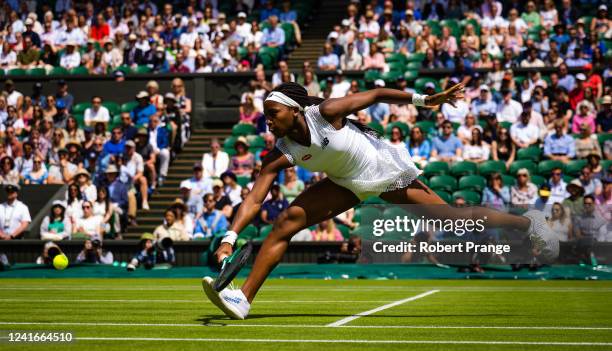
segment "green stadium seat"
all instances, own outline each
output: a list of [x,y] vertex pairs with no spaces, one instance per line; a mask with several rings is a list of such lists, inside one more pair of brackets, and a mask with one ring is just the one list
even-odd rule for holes
[[363,202],[362,200],[362,204],[366,205],[383,204],[387,204],[387,202],[381,198],[376,196],[377,197],[372,197],[366,198]]
[[425,177],[421,175],[420,175],[416,178],[419,180],[424,184],[427,186],[429,186],[429,179],[428,179]]
[[385,60],[388,63],[393,63],[397,62],[402,64],[404,65],[407,61],[406,57],[404,54],[400,53],[392,53],[387,56]]
[[492,173],[499,172],[497,173],[505,174],[506,172],[506,166],[504,162],[502,161],[498,161],[491,160],[481,163],[478,167],[478,173],[483,176],[487,177]]
[[462,197],[466,202],[468,204],[473,205],[477,205],[481,204],[481,195],[478,193],[473,191],[467,190],[461,190],[453,193],[453,201],[455,201],[458,197]]
[[256,129],[253,125],[249,124],[245,124],[239,123],[241,124],[236,124],[232,129],[232,135],[235,136],[243,136],[252,135],[256,134]]
[[433,130],[434,132],[435,130],[435,122],[426,120],[422,121],[420,121],[415,124],[417,126],[421,129],[423,133],[427,134],[431,134]]
[[248,143],[250,148],[264,148],[265,146],[265,141],[262,136],[256,135],[248,135],[247,138]]
[[381,136],[384,135],[384,129],[382,125],[378,122],[377,121],[373,121],[369,123],[368,126],[378,132]]
[[351,235],[356,235],[364,239],[372,239],[373,237],[373,226],[369,225],[360,225],[351,231]]
[[540,175],[547,177],[549,177],[551,173],[554,168],[559,168],[563,169],[565,167],[564,166],[563,162],[556,160],[547,160],[543,161],[538,164],[538,168],[537,170]]
[[568,175],[574,177],[578,177],[581,172],[583,167],[587,165],[587,160],[582,159],[580,160],[572,160],[567,163],[563,169],[563,172]]
[[450,204],[452,201],[452,196],[448,192],[441,190],[435,191],[435,193],[445,202]]
[[126,65],[122,65],[113,70],[114,71],[112,72],[121,71],[126,75],[130,74],[132,71],[130,67]]
[[138,104],[138,102],[136,101],[130,101],[121,105],[121,112],[131,112]]
[[371,206],[363,206],[355,209],[354,221],[360,223],[360,225],[367,225],[371,224],[371,221],[382,216],[381,212],[378,208]]
[[280,24],[281,28],[285,33],[285,40],[287,44],[293,44],[295,41],[295,35],[294,31],[295,31],[292,23],[285,22]]
[[273,224],[269,224],[262,227],[259,233],[259,237],[257,237],[257,240],[262,240],[266,238],[269,235],[273,228]]
[[606,141],[611,140],[612,140],[612,133],[599,133],[601,134],[597,134],[597,138],[600,145],[603,149],[603,147]]
[[80,102],[82,103],[78,103],[73,106],[72,111],[75,114],[80,114],[84,113],[86,109],[91,107],[92,106],[90,102]]
[[533,146],[526,148],[522,148],[517,151],[517,159],[520,160],[530,160],[534,162],[539,162],[541,157],[542,151],[539,147],[535,146]]
[[54,67],[50,70],[49,75],[65,75],[69,74],[69,71],[63,67],[59,66],[55,66],[57,67]]
[[389,62],[388,65],[390,71],[397,71],[403,73],[405,69],[406,68],[404,63],[402,62]]
[[73,113],[72,115],[76,120],[79,127],[84,128],[85,126],[84,118],[84,114],[82,113]]
[[366,82],[372,82],[376,80],[381,78],[381,74],[379,71],[375,70],[369,70],[364,73],[364,78]]
[[112,128],[120,126],[122,121],[121,120],[121,116],[119,115],[115,115],[112,119],[110,125],[109,124],[109,129],[112,130]]
[[70,70],[70,74],[73,75],[88,75],[89,73],[88,69],[87,68],[83,66],[78,66],[80,67],[75,67]]
[[457,181],[454,177],[447,175],[441,175],[437,176],[432,176],[429,181],[429,186],[433,191],[439,190],[443,190],[449,192],[451,192],[457,189]]
[[510,129],[512,125],[512,123],[511,122],[503,121],[505,122],[500,122],[499,124],[502,128],[506,128],[506,129],[510,130]]
[[509,170],[509,174],[516,176],[517,173],[519,169],[525,168],[529,171],[530,175],[533,175],[537,173],[537,164],[530,160],[518,160],[520,161],[516,161],[511,164]]
[[482,192],[485,188],[487,184],[486,178],[478,175],[468,175],[462,177],[459,179],[458,188],[461,190],[470,190],[478,192]]
[[421,62],[416,62],[417,61],[413,62],[409,62],[405,65],[405,69],[408,70],[414,70],[418,71],[422,66]]
[[516,184],[516,178],[510,175],[504,174],[501,175],[503,185],[506,186],[510,187]]
[[39,77],[47,75],[46,74],[46,70],[43,68],[30,68],[32,69],[28,69],[26,73],[29,76],[35,76]]
[[450,173],[454,176],[457,177],[476,174],[478,170],[478,167],[476,163],[468,161],[462,161],[464,162],[459,162],[454,164],[450,169]]
[[111,101],[106,101],[101,104],[108,109],[110,114],[113,116],[119,115],[121,111],[121,107],[118,103]]
[[435,89],[436,91],[440,91],[440,87],[438,81],[432,78],[426,77],[420,77],[422,78],[418,78],[415,82],[415,89],[420,92],[422,93],[424,90],[426,84],[430,82],[434,84],[436,88]]
[[350,229],[348,226],[340,224],[339,223],[336,227],[341,233],[344,239],[349,239],[350,235]]
[[542,184],[546,183],[547,179],[539,175],[534,175],[530,177],[530,181],[534,184],[539,188]]
[[258,228],[254,225],[253,224],[249,224],[239,233],[238,237],[241,238],[248,239],[252,239],[257,237],[259,232]]
[[245,187],[251,180],[250,176],[249,176],[239,175],[241,176],[237,176],[237,182],[241,187]]
[[612,166],[612,160],[604,160],[600,161],[603,170],[606,171]]
[[433,161],[435,162],[430,162],[425,166],[424,173],[423,171],[424,176],[429,177],[448,174],[450,171],[448,163],[440,161]]
[[406,59],[407,62],[421,62],[424,60],[425,56],[425,54],[423,53],[414,53],[407,56]]
[[22,76],[26,75],[26,71],[25,69],[17,68],[13,68],[8,71],[8,75],[11,76]]
[[391,70],[392,71],[385,72],[380,75],[380,78],[384,80],[385,82],[390,83],[396,82],[398,78],[402,77],[403,75],[403,71],[399,71]]
[[223,148],[226,149],[233,149],[234,147],[235,142],[237,139],[237,137],[235,136],[231,136],[227,138],[226,138],[223,143]]
[[232,148],[225,148],[225,146],[223,150],[229,155],[227,156],[230,156],[231,157],[236,155],[237,153],[235,149],[236,148],[230,147]]
[[404,79],[409,82],[415,81],[418,78],[419,74],[418,70],[407,70],[404,74]]
[[5,75],[5,71],[2,69],[0,69],[0,76],[4,76]]
[[135,68],[134,73],[139,74],[146,74],[152,72],[152,70],[149,66],[145,65],[139,65]]

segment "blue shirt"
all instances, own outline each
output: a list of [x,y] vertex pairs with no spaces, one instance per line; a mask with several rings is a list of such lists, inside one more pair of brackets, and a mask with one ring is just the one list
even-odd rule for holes
[[118,177],[115,181],[108,186],[109,194],[109,199],[114,203],[118,204],[122,208],[126,209],[128,202],[128,184],[121,182]]
[[566,134],[559,137],[555,132],[546,137],[544,143],[544,152],[543,152],[545,156],[558,155],[565,155],[571,158],[575,157],[575,143],[574,139],[570,136]]
[[443,157],[454,156],[456,155],[456,150],[462,148],[462,144],[460,140],[454,135],[450,135],[448,138],[444,139],[443,136],[438,136],[433,139],[433,150],[437,151],[438,155]]
[[417,156],[421,157],[425,159],[429,159],[431,152],[431,144],[428,140],[424,140],[419,147],[410,147],[410,143],[406,141],[406,146],[408,149],[411,156]]
[[136,125],[141,125],[148,124],[150,116],[157,112],[156,107],[152,104],[148,104],[146,107],[137,106],[132,110],[131,115],[132,119]]
[[[205,237],[209,237],[218,233],[227,231],[228,226],[228,222],[225,216],[218,210],[215,209],[211,212],[204,212],[196,221],[195,229],[194,230],[194,234],[202,233]],[[210,234],[208,230],[208,229],[210,229]]]
[[330,54],[318,57],[318,63],[317,61],[318,67],[328,66],[332,65],[336,67],[338,67],[339,63],[339,60],[337,55],[333,53],[330,53]]
[[272,7],[274,8],[270,9],[265,8],[261,10],[260,15],[260,21],[262,21],[262,22],[266,20],[271,16],[273,15],[278,16],[281,14],[279,9]]
[[277,25],[274,29],[270,28],[268,28],[264,29],[262,39],[262,45],[267,45],[270,43],[274,43],[278,46],[280,46],[284,45],[285,41],[285,34],[283,30],[278,26]]
[[379,122],[383,121],[385,117],[386,116],[390,115],[390,109],[388,104],[386,103],[377,103],[368,107],[368,112],[373,119]]
[[292,10],[287,11],[289,12],[284,12],[280,13],[279,18],[281,22],[293,22],[297,21],[297,15],[296,11]]
[[107,155],[108,154],[117,155],[121,154],[125,152],[125,141],[126,140],[122,139],[117,143],[116,143],[112,140],[107,141],[104,145],[103,148],[103,154]]
[[568,74],[564,77],[559,77],[559,80],[558,85],[564,87],[568,92],[572,90],[574,88],[575,84],[575,79],[572,75]]
[[497,105],[492,99],[487,101],[484,101],[479,98],[477,98],[472,101],[471,111],[477,119],[479,115],[480,117],[481,112],[487,115],[494,114],[496,113],[497,109]]
[[276,219],[282,211],[288,207],[288,203],[286,199],[280,200],[269,200],[265,202],[262,207],[262,211],[266,210],[267,214],[267,220],[272,221]]

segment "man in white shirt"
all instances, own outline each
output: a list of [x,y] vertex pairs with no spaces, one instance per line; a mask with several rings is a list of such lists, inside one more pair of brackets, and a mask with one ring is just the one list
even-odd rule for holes
[[247,16],[245,12],[239,12],[237,16],[238,21],[237,19],[236,29],[237,33],[243,38],[247,38],[249,35],[251,31],[252,25],[246,21]]
[[81,56],[78,51],[75,50],[76,43],[73,41],[69,41],[66,46],[66,52],[61,56],[60,61],[60,66],[67,69],[71,69],[80,66],[81,62]]
[[23,94],[13,88],[15,87],[13,80],[5,80],[4,86],[5,88],[6,102],[8,106],[12,106],[20,110],[23,103]]
[[31,218],[28,207],[22,202],[17,199],[20,188],[18,184],[5,184],[5,190],[7,194],[7,201],[0,205],[0,223],[2,226],[0,229],[0,240],[11,240],[19,238],[27,228],[31,221]]
[[522,61],[521,62],[520,66],[524,68],[544,67],[545,65],[543,61],[538,58],[538,54],[537,49],[533,48],[529,49],[529,50],[527,58],[526,58]]
[[217,138],[211,140],[211,152],[204,154],[202,160],[203,171],[205,177],[218,177],[228,169],[229,165],[229,155],[225,152],[221,150],[221,146]]
[[360,24],[359,28],[359,32],[364,32],[367,39],[368,38],[374,38],[378,37],[380,29],[380,25],[374,18],[374,11],[368,10],[365,15],[365,21]]
[[126,167],[132,179],[134,186],[139,187],[142,199],[142,209],[149,210],[148,197],[148,182],[147,178],[144,174],[144,159],[140,154],[136,152],[136,144],[132,139],[125,142],[126,157]]
[[523,111],[522,105],[517,101],[512,99],[512,93],[510,90],[502,91],[503,101],[498,105],[497,110],[497,118],[499,122],[505,122],[516,123],[520,116]]
[[470,111],[469,106],[465,100],[459,100],[455,102],[455,107],[447,103],[442,105],[441,110],[442,114],[444,115],[445,119],[449,120],[454,123],[463,124],[467,115]]
[[212,179],[209,177],[203,177],[203,167],[201,162],[196,162],[193,167],[193,177],[187,179],[191,186],[191,192],[192,196],[199,197],[203,197],[207,193],[212,193]]
[[193,21],[189,21],[186,31],[181,34],[179,40],[179,44],[182,46],[188,46],[189,48],[193,48],[194,46],[195,41],[198,37],[198,34],[195,29],[195,24]]
[[532,145],[538,141],[539,136],[539,132],[538,128],[533,125],[529,123],[530,119],[530,114],[526,112],[522,112],[520,121],[512,125],[510,129],[510,134],[512,141],[516,144],[518,148],[526,148]]
[[562,178],[562,168],[554,168],[551,173],[551,176],[548,182],[551,192],[549,199],[547,204],[551,205],[557,202],[561,203],[570,196],[569,192],[566,190],[567,186],[566,182]]
[[102,98],[99,96],[94,96],[91,101],[92,107],[86,109],[84,113],[84,121],[87,126],[92,126],[100,122],[106,125],[110,122],[110,114],[108,109],[104,106],[102,106]]
[[497,13],[497,4],[494,2],[489,4],[491,10],[489,16],[485,16],[482,20],[481,26],[490,30],[495,27],[502,27],[504,28],[508,26],[507,21]]
[[332,87],[330,98],[337,98],[346,96],[352,84],[344,78],[342,70],[337,70],[335,77],[335,81]]

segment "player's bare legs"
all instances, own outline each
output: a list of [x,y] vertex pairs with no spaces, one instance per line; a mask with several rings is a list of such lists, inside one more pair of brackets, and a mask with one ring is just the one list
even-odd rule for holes
[[379,196],[386,201],[396,204],[413,204],[425,206],[410,208],[413,210],[419,212],[418,215],[423,215],[433,219],[457,219],[480,218],[487,218],[487,225],[491,227],[500,228],[515,228],[526,232],[530,225],[530,221],[527,217],[519,216],[488,208],[478,206],[466,208],[460,208],[452,207],[439,197],[435,192],[418,180],[416,180],[407,187],[382,194]]
[[241,289],[248,301],[252,302],[257,292],[269,274],[279,262],[287,249],[290,239],[300,230],[337,215],[358,204],[359,200],[351,191],[334,183],[326,178],[309,188],[298,196],[285,211],[281,213],[274,223],[273,228],[269,235],[265,240],[257,256],[253,267]]

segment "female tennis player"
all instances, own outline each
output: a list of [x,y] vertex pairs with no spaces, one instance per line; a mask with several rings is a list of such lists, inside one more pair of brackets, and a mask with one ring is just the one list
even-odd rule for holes
[[536,249],[546,258],[555,258],[558,254],[558,241],[546,224],[544,215],[538,211],[529,211],[522,216],[508,214],[487,208],[453,208],[416,178],[421,172],[412,161],[407,149],[394,146],[367,127],[346,117],[377,103],[405,104],[411,103],[417,106],[434,106],[448,103],[452,105],[463,97],[464,87],[458,84],[443,92],[429,96],[407,93],[399,90],[380,88],[339,98],[323,99],[309,96],[303,87],[295,83],[282,83],[270,93],[263,104],[268,128],[278,139],[276,148],[265,157],[261,171],[250,192],[240,207],[232,224],[216,253],[219,262],[232,253],[237,234],[254,219],[279,172],[295,165],[317,172],[325,172],[327,177],[302,192],[276,220],[270,233],[264,241],[249,275],[241,289],[224,288],[220,293],[213,288],[214,280],[209,277],[203,278],[203,288],[209,299],[227,315],[235,319],[246,319],[252,301],[268,275],[281,259],[293,235],[302,229],[338,215],[368,197],[379,196],[385,201],[396,204],[438,205],[421,207],[425,218],[448,219],[487,218],[488,226],[500,228],[517,228],[527,233]]

